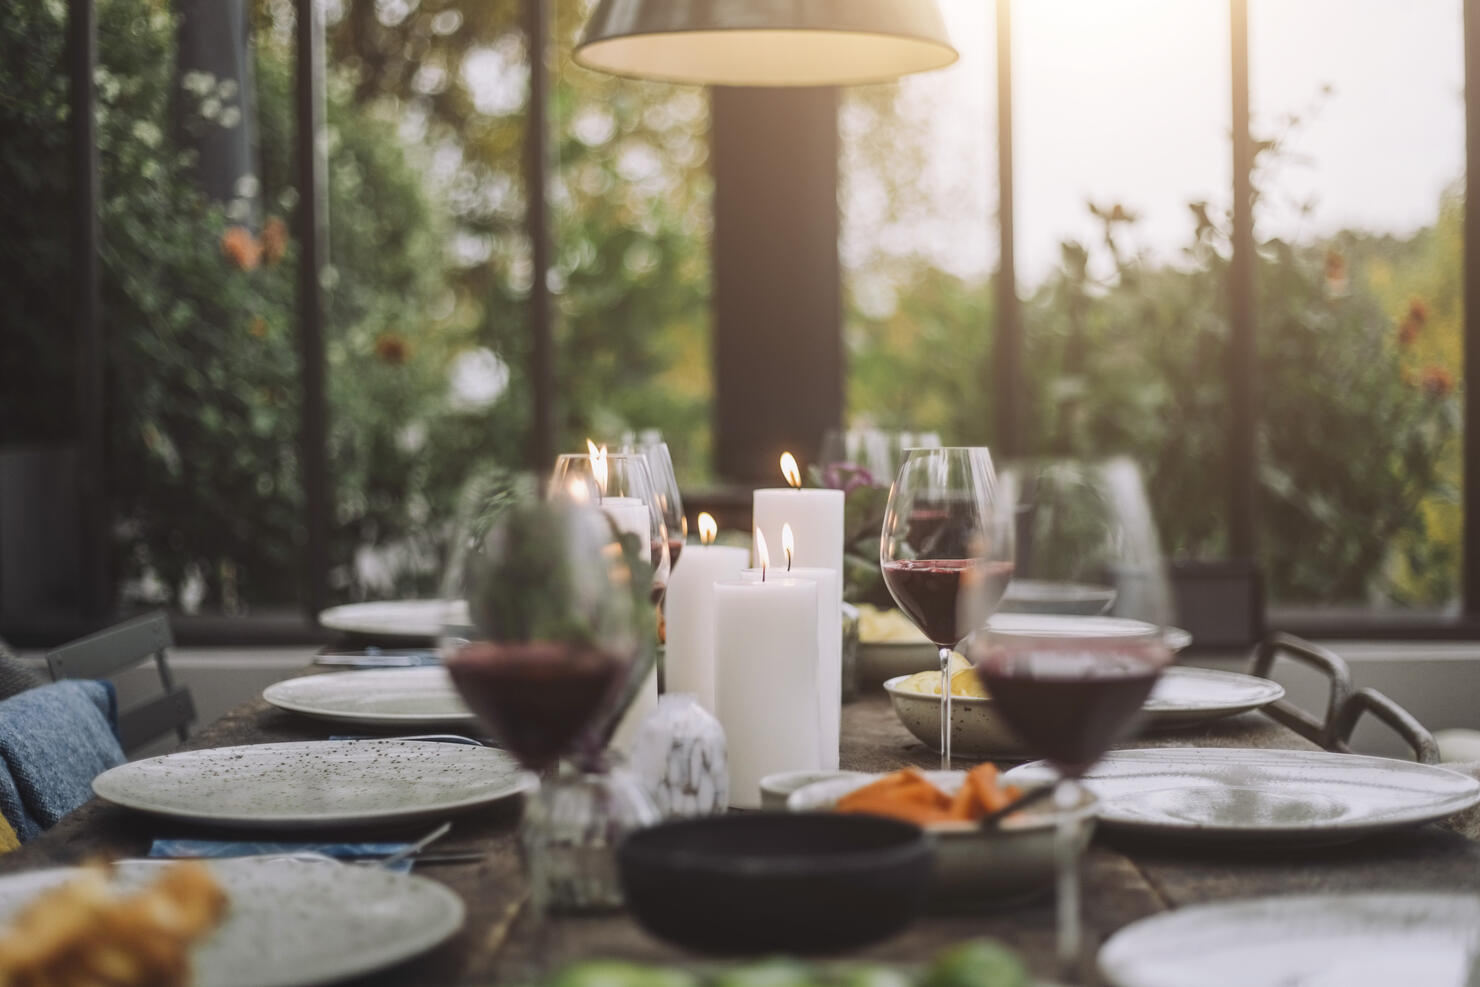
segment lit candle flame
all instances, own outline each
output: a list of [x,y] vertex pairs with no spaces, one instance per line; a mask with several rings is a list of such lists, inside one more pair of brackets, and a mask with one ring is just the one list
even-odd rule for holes
[[789,452],[783,452],[780,458],[780,467],[787,482],[793,488],[801,488],[801,474],[795,457]]
[[754,536],[757,559],[761,572],[763,583],[766,577],[766,571],[769,566],[769,555],[765,538],[761,529],[757,526],[754,531]]
[[604,497],[607,491],[608,483],[607,447],[603,445],[599,447],[588,437],[587,444],[590,456],[592,473],[598,488],[599,495]]
[[701,544],[707,546],[712,544],[716,540],[718,528],[717,523],[711,514],[702,511],[698,516],[698,525]]
[[787,561],[787,572],[791,571],[795,545],[794,535],[793,530],[789,523],[784,523],[782,531],[782,542],[783,548]]

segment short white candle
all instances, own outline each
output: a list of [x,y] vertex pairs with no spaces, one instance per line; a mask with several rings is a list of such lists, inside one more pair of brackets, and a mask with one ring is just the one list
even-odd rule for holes
[[714,618],[717,716],[727,733],[730,803],[739,808],[760,807],[759,782],[767,774],[791,770],[822,770],[817,680],[818,644],[818,584],[811,579],[789,578],[772,568],[764,582],[728,580],[714,584]]
[[[767,580],[780,576],[810,580],[818,585],[818,659],[816,669],[821,730],[819,734],[821,770],[838,770],[840,757],[841,674],[841,585],[836,572],[827,568],[794,566],[789,570],[782,566],[767,570]],[[761,569],[751,568],[744,571],[741,578],[750,581],[760,581]]]
[[[682,564],[674,566],[667,591],[665,607],[666,627],[665,683],[668,693],[692,693],[707,711],[716,714],[714,638],[714,585],[717,581],[737,579],[749,562],[749,550],[742,547],[689,543],[682,551]],[[713,538],[708,526],[714,523],[705,513],[700,518],[701,537]]]

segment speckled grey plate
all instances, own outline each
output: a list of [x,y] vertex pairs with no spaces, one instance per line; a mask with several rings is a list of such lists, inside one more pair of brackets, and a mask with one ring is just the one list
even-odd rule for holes
[[[1100,799],[1098,818],[1107,827],[1192,838],[1290,843],[1335,842],[1440,819],[1480,803],[1480,781],[1444,768],[1393,759],[1310,751],[1207,748],[1161,748],[1113,751],[1092,768],[1082,782]],[[1003,778],[1021,786],[1047,783],[1055,773],[1044,761],[1012,768]]]
[[[221,926],[193,951],[193,983],[199,987],[303,987],[336,981],[387,967],[431,949],[462,927],[466,910],[459,896],[435,881],[367,866],[244,858],[208,863],[228,895],[229,907]],[[0,877],[0,924],[8,923],[13,915],[40,894],[67,881],[79,872],[76,868],[55,868]],[[117,882],[125,890],[148,882],[159,875],[159,863],[141,862],[119,864]]]
[[1429,987],[1472,987],[1480,949],[1480,898],[1467,895],[1377,893],[1259,898],[1183,908],[1134,923],[1113,935],[1098,954],[1103,976],[1114,987],[1367,987],[1406,985]]
[[306,829],[389,824],[441,818],[458,811],[496,802],[523,793],[533,780],[507,752],[459,744],[387,740],[361,740],[265,744],[181,752],[124,764],[101,774],[92,783],[99,797],[135,810],[203,824],[268,829]]
[[467,726],[476,719],[459,696],[446,670],[439,666],[339,672],[288,679],[272,684],[263,693],[263,699],[278,708],[330,721],[382,728],[458,728]]
[[371,637],[438,638],[450,615],[456,619],[448,601],[437,599],[416,599],[410,600],[377,601],[342,605],[321,611],[318,616],[320,626],[345,633]]
[[1285,688],[1271,680],[1243,674],[1195,667],[1171,667],[1163,672],[1142,708],[1142,727],[1153,730],[1180,728],[1258,709],[1283,697]]

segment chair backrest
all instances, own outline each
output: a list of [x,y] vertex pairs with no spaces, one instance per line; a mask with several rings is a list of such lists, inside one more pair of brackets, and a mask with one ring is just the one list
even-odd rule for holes
[[45,658],[52,680],[88,678],[93,679],[106,678],[152,657],[163,688],[162,694],[119,712],[119,735],[124,751],[131,751],[173,730],[182,741],[188,737],[188,725],[196,719],[195,706],[189,688],[175,685],[167,660],[167,649],[174,643],[166,613],[155,612],[108,628],[48,652]]
[[1277,632],[1268,635],[1255,649],[1250,663],[1250,675],[1272,679],[1271,670],[1277,658],[1291,659],[1318,672],[1327,679],[1328,687],[1327,707],[1323,718],[1318,719],[1287,700],[1280,700],[1264,709],[1270,717],[1324,748],[1332,749],[1335,738],[1335,719],[1354,691],[1349,667],[1343,659],[1330,650],[1290,634]]

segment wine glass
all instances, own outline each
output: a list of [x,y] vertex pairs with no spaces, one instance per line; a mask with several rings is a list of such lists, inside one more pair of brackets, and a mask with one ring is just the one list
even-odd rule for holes
[[[632,696],[632,683],[644,681],[654,662],[650,635],[642,631],[648,590],[648,553],[618,531],[595,506],[543,501],[526,495],[500,499],[479,493],[467,497],[443,590],[449,604],[441,642],[444,665],[459,694],[500,743],[527,769],[547,776],[528,800],[520,835],[531,884],[536,933],[545,935],[544,913],[552,904],[583,907],[609,905],[620,900],[614,859],[603,859],[598,848],[615,844],[607,836],[656,821],[655,809],[642,800],[615,801],[612,794],[631,794],[629,780],[596,769],[606,734]],[[566,755],[580,755],[580,770],[556,769]],[[592,807],[573,832],[574,804]],[[603,833],[594,852],[588,832],[598,824]]]
[[1016,573],[1032,590],[1027,614],[994,618],[969,646],[976,670],[1004,720],[1034,752],[1046,758],[1056,773],[1054,799],[1059,811],[1058,955],[1066,973],[1074,971],[1082,957],[1078,872],[1083,796],[1077,781],[1131,726],[1172,654],[1163,635],[1172,618],[1171,594],[1155,528],[1139,470],[1124,458],[1099,461],[1046,460],[1015,465],[1001,474],[1002,495],[1016,521]]
[[[950,659],[954,646],[986,620],[1013,574],[1013,529],[998,509],[997,483],[988,449],[953,447],[908,450],[890,491],[881,534],[880,561],[885,584],[898,606],[938,649],[941,674],[941,768],[951,768],[951,702]],[[970,611],[961,609],[963,588],[975,587]]]
[[573,501],[598,507],[624,539],[630,537],[647,546],[651,564],[651,597],[654,605],[661,603],[671,571],[669,532],[646,457],[637,453],[608,453],[605,447],[590,444],[590,452],[583,454],[563,454],[558,457],[548,486],[548,496],[552,499]]
[[666,527],[671,566],[676,568],[688,533],[687,521],[670,451],[667,443],[650,431],[645,431],[636,442],[629,436],[624,438],[620,451],[624,454],[641,454],[646,458],[654,486],[657,502]]

